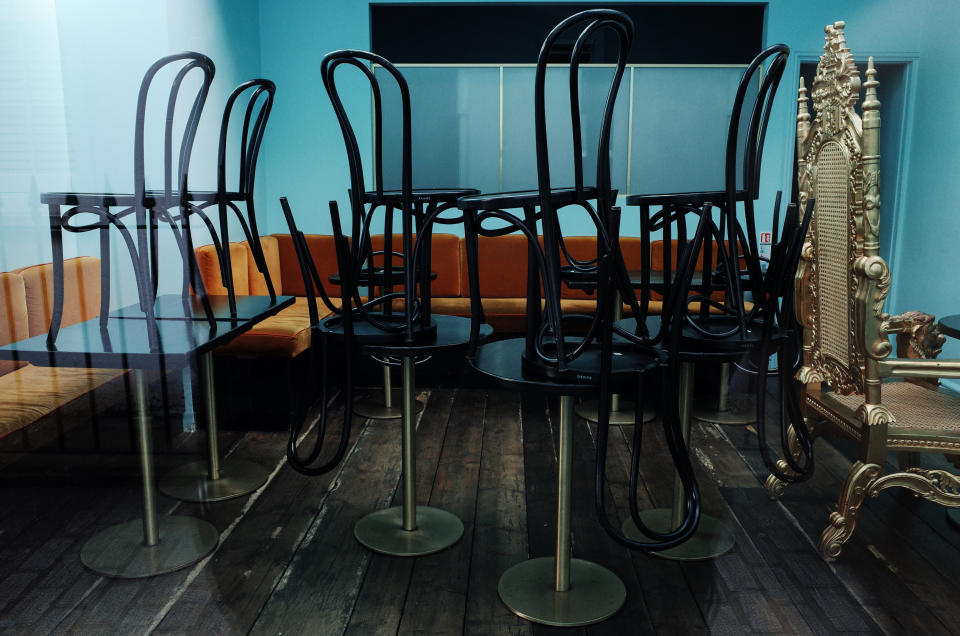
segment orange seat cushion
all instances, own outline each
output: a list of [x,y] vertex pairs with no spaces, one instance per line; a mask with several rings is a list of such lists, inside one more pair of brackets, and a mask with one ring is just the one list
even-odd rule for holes
[[56,367],[41,367],[29,365],[0,377],[0,437],[20,428],[42,417],[56,409],[78,398],[111,380],[124,374],[124,370]]
[[[305,297],[298,297],[294,304],[282,310],[277,314],[260,322],[227,344],[216,349],[215,354],[222,355],[294,357],[309,348],[311,341],[311,331],[308,304]],[[318,307],[321,318],[329,313],[321,302]]]
[[[29,337],[28,315],[24,282],[21,274],[11,273],[0,273],[0,346],[25,339]],[[26,364],[22,362],[7,360],[1,360],[0,365],[0,377]]]
[[[100,259],[86,256],[64,260],[64,302],[61,326],[66,326],[94,318],[99,315],[101,295]],[[23,277],[27,311],[29,336],[36,336],[48,332],[53,310],[53,263],[47,263],[14,270]]]

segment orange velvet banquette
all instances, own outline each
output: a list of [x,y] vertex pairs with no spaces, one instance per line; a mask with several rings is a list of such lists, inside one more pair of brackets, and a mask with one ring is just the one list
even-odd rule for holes
[[[309,319],[304,286],[292,241],[288,233],[262,237],[261,241],[274,287],[278,294],[298,296],[295,304],[259,324],[216,352],[221,355],[296,357],[310,346]],[[497,237],[480,237],[479,242],[479,287],[486,319],[498,333],[518,333],[524,329],[527,249],[525,236],[517,234]],[[454,235],[438,233],[432,236],[431,269],[438,275],[431,285],[431,306],[434,313],[469,317],[470,311],[469,289],[464,240]],[[239,294],[267,294],[264,278],[256,268],[252,254],[245,242],[230,245],[235,290]],[[327,293],[333,298],[338,294],[338,288],[328,283],[328,277],[337,271],[332,235],[306,235],[306,240]],[[219,265],[213,245],[207,245],[196,249],[199,267],[208,293],[226,294],[221,281]],[[595,309],[595,294],[564,287],[561,300],[563,312],[592,313]],[[621,249],[628,269],[641,269],[641,239],[636,237],[621,237]],[[574,258],[589,259],[595,255],[595,237],[570,237],[565,240],[569,252]],[[662,242],[651,243],[651,258],[654,263],[662,262]],[[659,314],[662,300],[654,293],[649,309],[650,314]],[[383,249],[383,235],[374,235],[371,240],[374,251]],[[393,246],[399,245],[400,236],[395,234]],[[327,310],[320,302],[321,315]],[[376,264],[382,266],[382,257],[378,257]]]
[[[115,369],[59,368],[37,366],[17,361],[0,361],[0,438],[83,396],[113,379],[123,375],[124,371]],[[53,266],[49,263],[31,266],[0,274],[0,345],[47,333],[52,313],[53,285]],[[100,260],[92,257],[79,257],[64,261],[65,286],[63,326],[97,317],[100,305]]]

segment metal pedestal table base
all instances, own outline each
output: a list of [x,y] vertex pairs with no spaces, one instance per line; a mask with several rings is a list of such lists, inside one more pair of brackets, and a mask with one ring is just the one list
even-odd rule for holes
[[537,623],[554,626],[581,626],[600,622],[615,614],[626,601],[626,589],[617,575],[599,564],[572,558],[571,525],[572,506],[571,502],[573,423],[573,397],[561,396],[559,433],[560,441],[558,457],[557,529],[555,556],[527,560],[508,569],[501,577],[498,587],[500,598],[510,610],[523,618]]
[[574,558],[569,561],[569,589],[557,592],[555,579],[556,557],[544,557],[524,561],[512,567],[501,576],[498,587],[499,596],[508,608],[522,618],[550,626],[582,626],[605,620],[616,613],[624,604],[626,597],[626,587],[615,574],[596,563]]
[[154,485],[149,404],[146,381],[142,370],[134,369],[134,396],[136,408],[136,422],[139,442],[144,513],[143,519],[122,523],[103,530],[87,542],[81,550],[81,559],[85,566],[99,574],[122,578],[138,578],[167,573],[190,565],[202,559],[215,549],[219,540],[219,533],[213,525],[204,520],[181,516],[158,517]]
[[215,404],[214,366],[211,353],[205,353],[200,357],[201,377],[204,395],[208,445],[208,461],[191,463],[173,470],[161,477],[158,487],[164,493],[176,499],[193,502],[208,502],[221,501],[251,493],[264,484],[269,476],[269,470],[254,462],[241,459],[229,458],[221,461],[218,448],[218,428]]
[[456,543],[462,536],[464,529],[462,522],[454,515],[440,509],[423,506],[416,506],[416,529],[406,531],[403,526],[403,508],[399,506],[369,513],[355,524],[354,535],[359,542],[373,551],[394,556],[419,556],[438,552]]
[[[383,365],[384,383],[384,392],[382,402],[372,398],[365,400],[359,400],[354,403],[354,414],[362,418],[379,420],[388,419],[399,419],[403,415],[402,407],[394,406],[393,393],[391,385],[390,369],[389,365]],[[416,413],[422,412],[425,406],[418,400],[415,404]]]
[[[650,553],[670,560],[693,561],[712,559],[729,551],[735,545],[735,539],[727,524],[717,518],[707,515],[702,515],[695,533],[685,542],[673,548]],[[670,529],[674,511],[667,509],[654,509],[641,512],[641,520],[653,531],[664,532]],[[641,534],[631,519],[626,519],[621,528],[627,537],[636,540],[650,540]]]
[[[673,548],[651,553],[663,558],[690,561],[712,559],[732,549],[735,539],[730,529],[723,521],[704,514],[700,518],[696,531],[687,541]],[[679,526],[684,516],[684,491],[678,474],[675,473],[673,508],[648,510],[641,513],[641,519],[646,526],[657,532],[664,532]],[[682,435],[688,447],[690,441],[692,394],[694,371],[694,364],[685,361],[681,367],[679,415]],[[629,517],[621,527],[626,536],[633,539],[646,540]]]
[[158,522],[159,541],[154,545],[146,545],[144,538],[143,521],[135,520],[113,526],[97,534],[82,547],[81,560],[86,567],[98,573],[117,578],[139,578],[168,573],[198,562],[213,551],[218,544],[219,533],[213,525],[201,519],[178,516],[164,516]]
[[376,552],[394,556],[419,556],[438,552],[456,543],[461,538],[464,529],[461,521],[450,513],[434,508],[416,505],[416,475],[415,439],[416,431],[414,389],[414,361],[412,356],[403,356],[402,361],[403,401],[402,474],[403,505],[373,512],[360,519],[354,527],[355,538],[363,545]]
[[[634,411],[635,407],[633,401],[620,400],[616,408],[611,410],[610,415],[610,425],[634,425]],[[596,400],[584,400],[577,405],[575,411],[578,416],[590,422],[597,422],[599,418],[598,415],[598,405]],[[656,416],[656,411],[651,405],[645,405],[643,413],[643,423],[651,422]]]
[[745,398],[741,401],[735,401],[732,405],[728,399],[730,363],[723,363],[721,366],[718,404],[716,408],[698,408],[693,410],[692,417],[698,421],[728,425],[746,425],[756,422],[756,409],[754,399]]
[[173,470],[163,476],[158,485],[161,492],[178,500],[192,502],[212,502],[221,501],[248,494],[256,490],[265,483],[269,475],[269,471],[261,465],[251,461],[239,459],[227,459],[220,464],[218,479],[210,479],[208,462],[194,462]]

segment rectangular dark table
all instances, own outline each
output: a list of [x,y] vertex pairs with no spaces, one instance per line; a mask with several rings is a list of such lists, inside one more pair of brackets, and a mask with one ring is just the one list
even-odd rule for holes
[[[61,328],[54,344],[48,347],[46,334],[0,346],[0,358],[25,361],[41,366],[132,369],[134,373],[134,396],[140,452],[144,508],[144,518],[110,527],[91,538],[81,550],[81,559],[88,568],[102,574],[123,578],[137,578],[170,572],[197,562],[215,549],[220,536],[215,527],[203,520],[182,516],[166,516],[158,520],[151,450],[149,399],[144,370],[182,367],[199,357],[204,368],[204,382],[207,386],[207,411],[211,452],[211,482],[217,481],[216,434],[212,395],[212,364],[210,352],[293,303],[294,296],[282,296],[271,302],[269,297],[244,297],[244,303],[238,303],[238,318],[231,318],[226,297],[215,297],[215,321],[211,326],[195,298],[191,306],[200,313],[186,316],[180,296],[159,296],[155,305],[159,319],[151,326],[138,305],[120,308],[101,326],[100,317]],[[151,349],[148,331],[156,328],[159,346]]]

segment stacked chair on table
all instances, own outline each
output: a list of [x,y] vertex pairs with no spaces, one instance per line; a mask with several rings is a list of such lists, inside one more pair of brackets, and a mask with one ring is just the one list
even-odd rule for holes
[[[258,307],[276,304],[277,296],[258,229],[254,200],[254,187],[258,156],[276,91],[275,83],[265,79],[254,79],[241,83],[228,97],[221,120],[217,157],[217,189],[212,191],[190,193],[193,201],[184,216],[184,226],[190,228],[190,216],[198,217],[210,233],[211,244],[194,250],[190,233],[188,250],[209,294],[226,297],[226,307],[219,307],[215,317],[220,320],[246,319]],[[220,458],[215,398],[214,363],[215,351],[201,355],[199,360],[201,389],[205,401],[208,450],[206,461],[192,462],[165,474],[159,482],[159,489],[171,497],[186,501],[219,501],[248,494],[266,482],[269,471],[259,463],[234,457]],[[233,265],[234,256],[245,257],[248,248],[262,279],[265,296],[242,296],[238,310],[237,280]],[[230,123],[238,119],[243,112],[239,133],[236,189],[228,187],[227,171]],[[247,245],[229,243],[230,219],[235,219],[242,230]],[[226,346],[242,347],[245,333]],[[216,208],[216,224],[209,218],[207,211]],[[242,280],[243,288],[249,291],[247,280]],[[240,278],[246,279],[245,271]]]
[[[754,292],[762,285],[762,270],[755,225],[754,205],[759,196],[760,177],[765,136],[774,98],[789,55],[789,47],[776,43],[757,55],[748,66],[739,82],[733,105],[727,134],[724,161],[724,190],[665,194],[633,194],[627,197],[627,205],[640,207],[641,236],[643,240],[641,257],[645,264],[650,264],[650,234],[659,230],[662,234],[662,263],[654,264],[663,270],[663,281],[652,281],[651,267],[644,267],[638,282],[641,292],[641,307],[646,315],[652,292],[663,293],[671,284],[675,244],[680,248],[686,240],[686,215],[697,215],[705,203],[711,203],[721,211],[720,229],[727,237],[731,263],[740,274],[733,289],[739,294],[740,290]],[[697,419],[710,422],[742,424],[753,421],[753,410],[728,403],[728,379],[731,366],[739,361],[721,361],[718,409],[694,408],[691,415]],[[713,267],[717,272],[717,291],[723,293],[726,262],[720,258],[719,246],[705,251],[698,269],[708,276]],[[736,218],[738,206],[742,207],[744,225],[726,222],[727,217]],[[660,206],[660,210],[651,214],[652,206]]]
[[[329,53],[320,65],[323,81],[341,126],[351,174],[350,239],[343,233],[337,203],[329,203],[338,263],[339,303],[331,299],[324,289],[303,234],[298,230],[288,201],[281,200],[299,258],[315,330],[314,341],[320,343],[323,391],[321,412],[317,435],[306,455],[301,455],[298,443],[302,423],[293,423],[287,455],[294,469],[313,476],[331,470],[343,457],[348,445],[353,414],[353,363],[356,355],[371,355],[382,359],[399,360],[402,372],[403,480],[403,505],[374,512],[360,519],[355,527],[356,540],[374,551],[397,556],[415,556],[437,552],[459,541],[464,526],[454,515],[435,508],[416,505],[414,358],[463,348],[492,331],[475,319],[431,314],[430,289],[430,251],[432,226],[447,208],[446,200],[472,191],[413,190],[410,101],[407,83],[397,68],[379,55],[361,51],[346,50]],[[401,158],[401,188],[392,192],[383,189],[382,136],[378,125],[376,190],[366,192],[359,148],[354,131],[338,92],[335,73],[340,66],[356,67],[369,80],[374,96],[376,121],[381,122],[380,83],[366,63],[373,63],[383,68],[400,90],[402,115]],[[342,347],[345,408],[339,445],[330,457],[321,458],[324,439],[329,424],[326,399],[327,359],[331,346]],[[375,268],[370,229],[377,206],[385,206],[390,220],[395,208],[401,216],[400,249],[402,270],[392,272],[391,226],[387,221],[383,267]],[[320,321],[315,296],[319,294],[333,316]],[[360,289],[382,287],[385,293],[375,297],[361,297]],[[472,235],[471,215],[463,215],[468,237]],[[472,280],[475,276],[475,250],[468,262]],[[395,278],[401,278],[403,285],[396,285]]]
[[810,122],[805,85],[800,84],[797,124],[797,163],[800,202],[816,200],[795,283],[795,313],[803,330],[802,365],[796,376],[801,384],[799,404],[803,417],[795,419],[787,437],[788,449],[767,480],[767,491],[775,499],[783,494],[785,485],[796,478],[795,463],[805,451],[803,433],[808,426],[812,434],[832,433],[854,440],[859,444],[859,458],[851,467],[818,545],[824,559],[835,559],[854,532],[863,501],[894,485],[909,489],[926,499],[950,507],[960,507],[960,477],[945,470],[905,467],[888,473],[887,452],[946,453],[955,460],[960,451],[960,399],[936,386],[938,377],[960,378],[960,361],[910,358],[887,359],[893,348],[888,337],[894,333],[913,351],[926,357],[936,356],[944,340],[933,325],[933,317],[916,311],[892,316],[883,311],[892,275],[879,253],[879,84],[871,57],[868,62],[861,118],[854,109],[860,94],[860,75],[843,33],[844,22],[826,26],[826,42],[813,85],[814,120]]
[[[613,339],[613,303],[616,291],[631,293],[618,253],[619,214],[610,182],[609,145],[613,107],[635,30],[629,17],[618,11],[595,9],[578,13],[561,22],[548,35],[541,50],[535,77],[535,131],[538,184],[537,190],[465,197],[458,202],[462,210],[477,213],[482,235],[496,235],[519,231],[528,238],[527,319],[524,337],[480,345],[471,366],[506,388],[560,397],[557,533],[555,556],[524,561],[505,571],[499,582],[500,597],[513,612],[534,622],[562,626],[585,625],[601,621],[615,613],[626,600],[625,586],[614,573],[594,563],[571,557],[570,500],[574,397],[600,394],[597,445],[597,507],[601,523],[620,543],[642,550],[669,548],[684,541],[695,529],[699,514],[699,493],[672,407],[665,410],[664,428],[674,462],[682,476],[685,514],[678,528],[664,533],[648,532],[651,541],[631,541],[612,525],[604,508],[606,448],[610,398],[614,391],[638,387],[637,413],[642,412],[642,374],[655,369],[669,370],[670,366],[658,350]],[[553,187],[547,145],[545,90],[547,67],[562,42],[574,42],[569,61],[575,183],[570,187]],[[573,214],[586,215],[596,234],[597,254],[593,264],[597,289],[597,313],[589,315],[562,314],[560,306],[562,238],[559,221]],[[599,128],[595,187],[584,184],[581,146],[579,80],[583,58],[600,33],[609,36],[608,50],[617,51],[616,63]],[[639,462],[641,425],[636,427],[634,470]],[[664,381],[667,405],[675,405],[672,382]],[[638,480],[632,479],[634,497]],[[542,230],[542,247],[537,229]],[[523,210],[519,216],[510,209]]]
[[[626,296],[641,319],[617,324],[618,333],[642,343],[662,345],[673,359],[679,361],[680,422],[685,439],[689,439],[693,407],[692,395],[694,363],[703,362],[727,364],[748,360],[764,368],[754,388],[762,392],[768,356],[778,351],[784,343],[776,290],[781,290],[799,246],[793,231],[799,220],[793,206],[778,254],[779,262],[763,273],[758,255],[753,204],[758,195],[760,166],[766,127],[774,96],[790,50],[779,43],[766,49],[752,61],[739,84],[728,132],[725,159],[725,187],[724,191],[663,195],[630,195],[626,202],[641,207],[642,259],[649,264],[649,235],[654,228],[663,231],[663,281],[652,282],[646,266],[640,276],[640,300]],[[733,534],[719,518],[703,514],[696,534],[682,546],[656,553],[661,557],[696,561],[716,557],[733,547]],[[676,497],[672,509],[646,510],[642,515],[648,526],[663,530],[676,525],[683,512],[683,501]],[[654,317],[647,318],[647,308],[653,289],[672,297],[672,316],[665,311],[658,330]],[[745,111],[746,95],[766,61],[768,67],[752,107]],[[697,240],[687,240],[688,219],[691,215],[697,221]],[[634,520],[625,521],[624,533],[639,538]],[[779,193],[774,210],[774,224],[779,223]],[[664,206],[654,216],[648,212],[651,205]],[[674,272],[673,236],[678,250]],[[743,225],[738,214],[738,202],[743,204]],[[689,258],[689,271],[684,271],[684,257]],[[744,147],[738,159],[738,146]],[[748,292],[754,301],[745,299]]]

